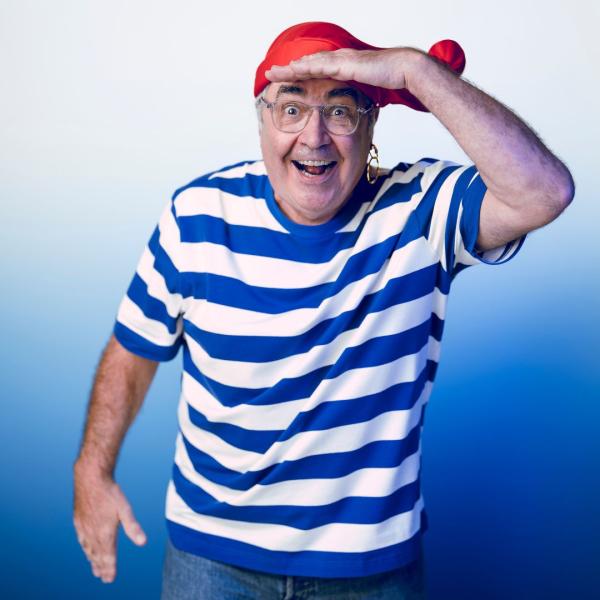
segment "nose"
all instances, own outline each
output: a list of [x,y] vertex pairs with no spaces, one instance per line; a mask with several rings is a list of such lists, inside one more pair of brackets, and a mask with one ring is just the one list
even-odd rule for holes
[[326,128],[321,114],[318,108],[314,107],[312,110],[305,128],[301,132],[299,138],[300,142],[312,148],[318,148],[329,144],[331,140],[329,133]]

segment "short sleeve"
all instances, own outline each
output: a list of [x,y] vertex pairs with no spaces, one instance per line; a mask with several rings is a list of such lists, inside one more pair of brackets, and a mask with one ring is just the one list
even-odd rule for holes
[[114,328],[114,336],[128,350],[142,357],[157,361],[168,361],[176,355],[181,344],[183,327],[182,312],[181,278],[177,266],[180,253],[181,240],[173,203],[170,203],[163,212],[157,225],[139,261],[135,274],[119,307]]
[[425,235],[437,254],[446,272],[452,277],[465,268],[477,264],[503,264],[516,255],[524,242],[525,236],[500,247],[483,252],[477,252],[476,245],[479,229],[479,222],[481,206],[487,188],[475,166],[461,166],[437,160],[425,169],[422,180],[424,213],[426,214],[426,228]]

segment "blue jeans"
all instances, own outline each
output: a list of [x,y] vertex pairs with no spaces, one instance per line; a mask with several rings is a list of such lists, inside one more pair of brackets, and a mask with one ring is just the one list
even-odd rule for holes
[[401,568],[370,576],[346,578],[327,578],[277,575],[250,570],[211,560],[178,550],[168,541],[163,570],[162,600],[355,600],[366,599],[395,600],[425,600],[424,570],[423,557]]

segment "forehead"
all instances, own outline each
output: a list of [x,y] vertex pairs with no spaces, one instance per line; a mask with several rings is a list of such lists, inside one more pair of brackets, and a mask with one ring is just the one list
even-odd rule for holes
[[316,100],[327,100],[342,97],[348,97],[353,98],[356,102],[360,101],[362,95],[360,91],[344,82],[328,79],[309,79],[309,80],[275,83],[270,85],[269,95],[273,100],[284,95],[290,95],[302,98],[308,98]]

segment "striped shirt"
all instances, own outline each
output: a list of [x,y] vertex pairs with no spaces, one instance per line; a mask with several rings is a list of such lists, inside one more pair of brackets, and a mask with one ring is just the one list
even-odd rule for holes
[[170,360],[183,346],[183,369],[175,459],[167,496],[166,514],[171,541],[179,549],[242,567],[276,574],[327,577],[364,576],[396,568],[417,557],[426,520],[420,486],[420,440],[423,418],[438,363],[447,297],[454,274],[476,262],[501,263],[515,255],[523,240],[480,255],[475,251],[481,202],[486,188],[475,168],[426,158],[412,165],[402,163],[387,172],[373,186],[361,181],[344,207],[328,223],[312,226],[298,224],[286,218],[277,204],[262,161],[240,163],[202,177],[176,191],[151,238],[118,313],[114,335],[129,351],[156,361]]

